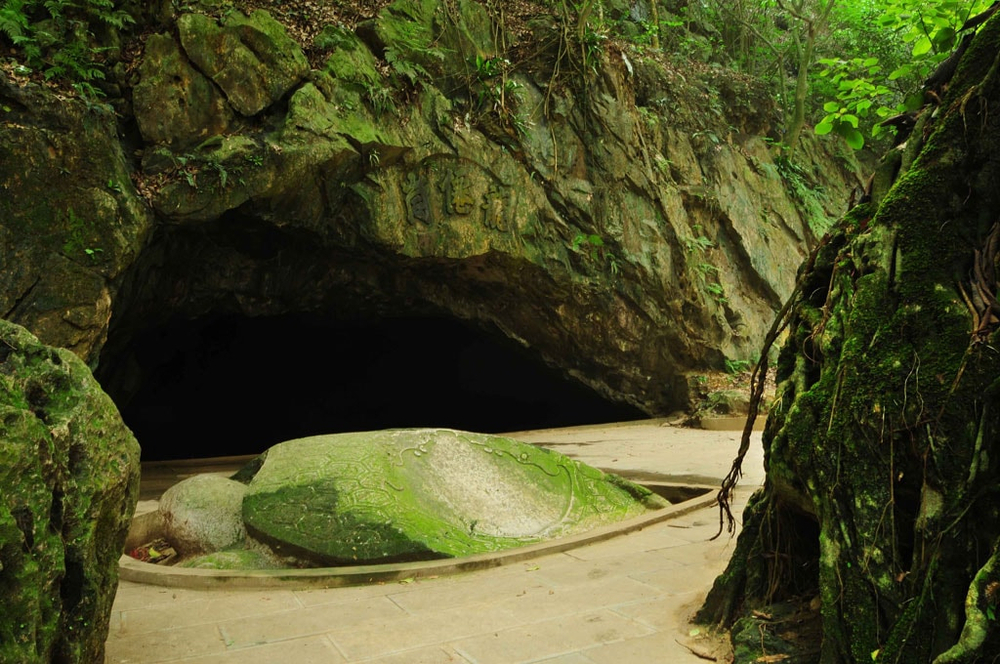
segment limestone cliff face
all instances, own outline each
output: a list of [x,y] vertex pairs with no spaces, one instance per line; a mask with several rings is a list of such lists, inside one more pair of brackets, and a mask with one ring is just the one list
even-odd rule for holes
[[527,23],[541,52],[513,68],[495,56],[511,38],[480,4],[399,0],[353,30],[328,26],[310,62],[280,22],[265,12],[182,13],[145,40],[124,125],[138,130],[121,138],[111,115],[80,102],[56,103],[48,94],[6,79],[0,87],[0,100],[13,109],[0,116],[0,263],[0,315],[28,326],[45,341],[69,347],[94,363],[109,331],[121,337],[174,315],[194,317],[217,311],[255,316],[297,311],[327,311],[345,317],[436,313],[452,316],[520,341],[549,363],[610,397],[658,414],[687,404],[687,375],[753,357],[819,227],[841,213],[857,180],[828,144],[807,143],[794,166],[778,158],[768,141],[771,104],[753,83],[713,67],[681,68],[613,45],[570,56],[560,44],[565,33],[545,16]]
[[113,290],[140,252],[153,225],[153,215],[135,191],[130,179],[131,166],[118,136],[115,116],[106,108],[49,93],[34,85],[20,85],[0,73],[0,282],[0,316],[27,327],[45,343],[70,349],[93,364],[105,340],[113,310]]

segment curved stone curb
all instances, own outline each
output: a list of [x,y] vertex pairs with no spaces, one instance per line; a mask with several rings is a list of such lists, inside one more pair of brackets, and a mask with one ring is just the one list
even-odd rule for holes
[[[723,417],[704,417],[700,419],[699,424],[701,429],[714,431],[743,431],[747,418],[746,414],[741,416]],[[757,417],[753,429],[755,431],[763,431],[764,425],[766,421],[766,412]]]
[[681,516],[716,503],[716,485],[683,485],[692,490],[703,489],[705,493],[668,507],[622,522],[601,527],[576,535],[501,551],[470,556],[409,563],[300,569],[254,570],[212,570],[170,567],[144,563],[123,554],[119,562],[121,580],[160,586],[196,589],[275,588],[293,589],[306,588],[320,589],[431,577],[502,566],[603,541]]

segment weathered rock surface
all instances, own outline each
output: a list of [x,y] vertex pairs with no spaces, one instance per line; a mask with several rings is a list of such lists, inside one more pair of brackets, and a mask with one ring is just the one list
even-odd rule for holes
[[165,536],[181,555],[187,555],[216,552],[241,544],[247,535],[242,518],[242,502],[247,489],[244,484],[216,475],[204,474],[188,478],[169,488],[160,499],[159,506]]
[[0,319],[0,555],[0,592],[4,605],[0,615],[0,662],[69,662],[85,664],[101,662],[118,578],[118,562],[138,495],[139,446],[121,421],[116,408],[78,358],[68,351],[42,345],[24,329]]
[[94,365],[108,333],[117,287],[125,270],[133,265],[152,227],[152,214],[132,185],[130,164],[119,137],[114,114],[107,107],[91,105],[79,100],[61,99],[33,85],[18,85],[0,73],[0,98],[8,109],[0,117],[0,316],[29,328],[44,343],[70,349]]
[[[443,314],[515,340],[543,361],[608,397],[656,416],[689,405],[689,376],[753,357],[778,306],[791,290],[797,265],[828,220],[840,215],[856,182],[849,158],[808,136],[795,165],[775,156],[768,143],[774,113],[764,88],[722,68],[677,64],[618,46],[594,53],[583,74],[553,71],[559,53],[545,51],[506,74],[475,68],[505,41],[486,7],[468,0],[450,3],[398,1],[353,31],[328,25],[306,72],[301,48],[265,12],[170,16],[145,43],[131,105],[140,144],[124,149],[110,114],[87,110],[82,102],[61,103],[29,84],[0,84],[0,100],[14,109],[0,117],[0,258],[0,313],[95,363],[114,316],[101,379],[123,399],[143,380],[126,347],[133,334],[176,317],[324,312],[342,319]],[[561,32],[550,19],[530,23],[538,44],[559,44]]]
[[177,149],[182,149],[226,132],[233,120],[233,113],[227,104],[224,96],[208,77],[194,68],[174,38],[164,34],[155,34],[148,37],[140,70],[140,80],[133,90],[134,113],[141,133],[146,142],[153,145],[165,143]]
[[357,564],[458,556],[503,549],[583,531],[667,504],[647,490],[553,452],[502,437],[439,429],[411,429],[320,436],[285,442],[270,448],[249,486],[242,508],[248,532],[283,557],[289,556],[311,565]]
[[310,66],[299,45],[286,34],[284,27],[264,11],[255,11],[248,17],[237,10],[226,16],[221,26],[212,18],[199,14],[184,14],[178,20],[179,37],[185,52],[197,68],[219,86],[231,106],[243,116],[253,116],[275,102],[304,77]]

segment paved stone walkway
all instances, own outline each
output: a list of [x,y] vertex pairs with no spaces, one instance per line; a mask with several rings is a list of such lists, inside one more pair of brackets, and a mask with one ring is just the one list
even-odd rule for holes
[[[194,590],[121,583],[115,603],[106,655],[106,663],[294,664],[367,662],[381,664],[507,664],[524,663],[573,664],[657,662],[684,664],[704,661],[681,642],[698,649],[709,646],[691,638],[687,622],[730,557],[736,540],[724,536],[709,542],[718,529],[718,512],[710,507],[615,539],[498,568],[399,583],[323,590]],[[679,429],[653,421],[518,433],[515,438],[547,446],[586,462],[631,477],[680,481],[718,481],[727,473],[738,448],[740,433]],[[763,479],[760,433],[755,434],[736,506],[740,511],[750,493]]]

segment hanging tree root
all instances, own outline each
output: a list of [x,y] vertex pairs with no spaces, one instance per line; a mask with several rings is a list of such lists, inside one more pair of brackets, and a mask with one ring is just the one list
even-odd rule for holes
[[735,532],[736,520],[732,513],[730,502],[736,486],[743,473],[742,464],[750,445],[750,440],[763,397],[769,365],[768,356],[778,338],[792,320],[792,314],[802,297],[804,282],[812,272],[818,253],[828,244],[830,235],[825,235],[810,253],[800,272],[792,292],[779,312],[767,334],[760,355],[761,359],[751,373],[751,393],[747,416],[741,438],[740,447],[729,472],[723,480],[717,496],[717,503],[719,507],[719,530],[710,540],[718,539],[724,528],[730,535]]
[[993,553],[983,566],[977,573],[970,584],[965,602],[965,623],[958,642],[934,659],[933,664],[956,664],[969,661],[970,656],[974,658],[980,654],[990,630],[990,622],[996,618],[995,612],[1000,612],[1000,547],[1000,542],[994,542]]

